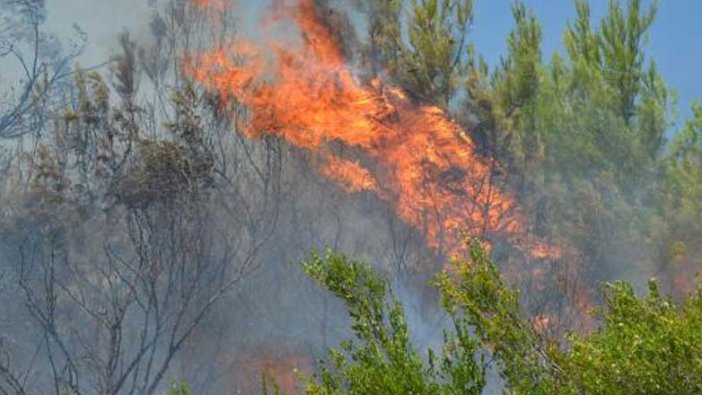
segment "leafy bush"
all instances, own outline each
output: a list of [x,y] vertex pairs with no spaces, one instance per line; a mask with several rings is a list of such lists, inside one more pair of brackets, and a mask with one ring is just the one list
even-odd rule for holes
[[436,283],[442,293],[443,305],[452,322],[451,331],[444,332],[444,344],[440,355],[429,349],[425,359],[412,342],[402,306],[392,295],[386,280],[365,262],[354,260],[335,252],[315,253],[304,266],[306,273],[344,302],[352,322],[353,339],[330,351],[329,360],[316,375],[307,378],[305,394],[481,394],[486,385],[487,360],[492,358],[508,393],[525,394],[697,394],[702,390],[702,287],[680,304],[660,294],[654,281],[650,282],[647,296],[637,298],[631,285],[623,281],[606,285],[606,306],[598,312],[601,327],[590,334],[573,334],[565,341],[558,342],[541,334],[520,310],[518,291],[506,285],[479,241],[470,240],[468,257],[454,261],[454,270],[440,275]]

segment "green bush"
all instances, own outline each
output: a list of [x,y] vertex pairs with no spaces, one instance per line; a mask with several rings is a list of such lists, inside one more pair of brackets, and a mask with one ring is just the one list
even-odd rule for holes
[[429,350],[425,358],[412,341],[401,303],[394,298],[386,280],[365,262],[354,260],[335,252],[316,253],[303,265],[306,273],[344,302],[352,322],[353,339],[344,342],[329,353],[329,359],[312,378],[307,376],[305,394],[480,394],[486,387],[487,360],[493,360],[509,394],[697,394],[702,392],[702,302],[702,287],[679,304],[660,295],[655,282],[651,281],[647,296],[637,297],[631,285],[623,281],[606,285],[606,306],[598,311],[600,328],[589,334],[573,334],[564,340],[551,339],[540,334],[520,309],[518,291],[504,283],[498,270],[478,240],[470,240],[468,257],[454,261],[454,270],[440,275],[436,283],[442,294],[443,306],[451,319],[451,328],[444,333],[444,344],[440,353]]

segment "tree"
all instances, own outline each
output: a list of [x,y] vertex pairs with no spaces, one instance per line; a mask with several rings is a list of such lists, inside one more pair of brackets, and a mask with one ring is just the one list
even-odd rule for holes
[[701,355],[702,335],[697,329],[702,322],[702,287],[687,296],[682,304],[660,295],[655,282],[650,282],[647,296],[637,297],[629,283],[620,282],[606,285],[606,306],[599,311],[600,328],[589,334],[573,333],[567,341],[557,341],[541,335],[534,321],[522,312],[517,290],[505,284],[479,241],[469,240],[469,255],[454,262],[453,270],[440,275],[436,283],[442,294],[443,306],[453,324],[445,336],[444,354],[439,363],[430,350],[425,366],[412,343],[400,303],[388,298],[387,284],[367,263],[351,260],[340,254],[328,252],[323,256],[316,254],[304,266],[306,272],[345,303],[352,321],[352,329],[358,342],[345,342],[340,350],[330,351],[332,368],[322,367],[320,373],[309,380],[306,394],[381,393],[398,390],[402,393],[438,393],[449,394],[480,393],[485,384],[485,357],[492,358],[508,392],[520,394],[567,394],[588,393],[597,394],[628,393],[695,394],[702,389]]
[[[174,121],[163,123],[155,136],[146,134],[156,122],[139,104],[137,46],[125,35],[121,41],[123,52],[116,62],[111,87],[99,73],[76,70],[71,99],[62,113],[53,115],[50,133],[34,136],[36,151],[21,152],[22,159],[9,165],[20,187],[5,193],[21,201],[16,212],[5,213],[0,220],[2,266],[16,282],[8,293],[20,296],[27,310],[12,317],[24,324],[26,333],[10,332],[7,337],[23,339],[6,348],[3,342],[0,369],[0,388],[11,393],[39,392],[59,395],[65,393],[157,393],[170,378],[172,367],[213,309],[227,294],[260,267],[259,253],[276,227],[280,166],[280,150],[273,140],[256,149],[231,132],[219,105],[184,79],[165,104]],[[26,346],[41,357],[33,363],[21,355]],[[25,378],[32,371],[40,372],[39,379],[28,383]]]
[[610,2],[607,13],[599,21],[593,20],[588,1],[575,1],[576,16],[569,24],[564,36],[565,56],[558,53],[542,60],[540,45],[540,27],[536,18],[523,3],[514,3],[515,25],[508,38],[508,52],[498,66],[491,69],[485,62],[474,61],[469,66],[463,119],[483,152],[505,165],[508,183],[528,212],[535,232],[548,239],[557,238],[577,251],[576,257],[563,257],[569,261],[564,267],[579,264],[582,277],[605,280],[614,272],[633,270],[650,270],[667,260],[658,261],[659,246],[647,242],[665,221],[660,217],[658,196],[667,183],[660,169],[665,166],[665,134],[673,124],[673,96],[646,50],[646,37],[655,18],[655,2],[649,9],[640,1]]
[[340,349],[330,351],[331,367],[323,367],[316,380],[311,381],[305,391],[309,394],[379,394],[383,393],[424,394],[480,394],[485,385],[484,373],[486,366],[476,347],[477,343],[471,339],[469,329],[464,320],[452,315],[454,334],[445,334],[445,342],[441,355],[437,355],[430,351],[426,363],[412,342],[401,304],[390,294],[387,282],[373,271],[368,263],[349,259],[345,256],[328,250],[324,255],[316,254],[303,266],[306,273],[343,301],[352,320],[352,330],[357,340],[343,343]]
[[[55,150],[43,148],[30,192],[33,205],[25,218],[17,218],[16,229],[7,234],[8,245],[5,257],[15,268],[19,286],[41,339],[51,374],[54,394],[66,391],[77,394],[94,391],[110,394],[130,392],[155,393],[174,359],[213,306],[233,287],[253,270],[255,254],[244,249],[234,250],[239,235],[215,224],[211,193],[213,162],[202,144],[202,126],[187,112],[194,110],[196,97],[190,91],[176,97],[179,123],[171,126],[176,138],[174,142],[140,140],[137,132],[141,127],[130,122],[127,114],[115,115],[105,102],[107,89],[97,75],[89,75],[81,83],[79,74],[79,91],[87,92],[77,113],[67,114],[67,127],[56,132]],[[123,124],[112,124],[123,115]]]
[[486,65],[480,61],[471,63],[469,70],[470,77],[467,82],[468,103],[475,111],[478,133],[476,139],[490,155],[496,155],[507,164],[512,164],[524,168],[526,164],[541,161],[540,132],[534,125],[534,106],[542,79],[541,47],[542,33],[540,25],[534,13],[522,2],[516,2],[511,6],[515,24],[507,39],[508,53],[490,76]]
[[47,119],[46,113],[53,101],[52,91],[69,77],[71,64],[82,52],[87,41],[87,37],[78,27],[74,26],[76,39],[70,43],[66,52],[62,52],[57,38],[42,30],[41,26],[45,20],[45,0],[1,0],[0,5],[0,64],[9,71],[15,71],[20,79],[16,85],[11,86],[11,94],[0,102],[0,138],[16,137],[32,132],[37,133],[42,129]]
[[702,200],[702,105],[693,103],[693,116],[685,122],[682,129],[671,142],[670,152],[664,165],[665,183],[659,197],[661,217],[667,218],[666,225],[657,230],[662,238],[660,257],[661,265],[659,269],[661,276],[670,282],[670,286],[683,292],[689,291],[694,277],[702,268],[699,263],[700,252],[698,240],[702,236],[701,219],[702,208],[700,204]]
[[636,98],[640,92],[641,80],[643,76],[643,66],[645,59],[642,46],[645,35],[655,19],[656,11],[655,4],[646,11],[642,10],[643,0],[630,0],[624,10],[617,1],[610,1],[607,15],[602,22],[600,34],[603,68],[605,78],[618,90],[620,103],[619,110],[627,125],[636,113]]
[[569,375],[570,385],[581,393],[604,394],[694,394],[702,391],[702,357],[699,353],[702,337],[698,329],[702,321],[702,289],[698,289],[687,296],[684,302],[678,304],[672,299],[661,295],[654,281],[649,283],[647,295],[638,298],[630,284],[622,282],[606,285],[607,302],[601,329],[583,338],[573,337],[571,348],[561,357],[559,361]]
[[371,61],[375,68],[382,67],[386,69],[394,80],[418,100],[436,104],[446,109],[458,91],[463,68],[468,57],[470,45],[468,36],[473,20],[473,0],[413,0],[408,4],[410,11],[407,19],[408,39],[404,40],[402,36],[402,12],[405,1],[394,0],[381,2],[375,1],[365,1],[361,2],[369,17],[370,55]]

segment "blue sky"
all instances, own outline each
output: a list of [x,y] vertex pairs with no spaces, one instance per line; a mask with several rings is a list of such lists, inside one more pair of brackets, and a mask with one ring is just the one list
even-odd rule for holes
[[[681,117],[687,115],[692,101],[696,99],[702,100],[702,0],[660,0],[657,18],[651,30],[648,50],[668,83],[679,94],[679,105]],[[513,22],[510,9],[511,0],[475,0],[475,23],[472,37],[477,49],[491,64],[495,64],[505,52],[507,35],[511,28]],[[562,36],[568,20],[574,19],[575,12],[572,0],[526,0],[527,4],[535,11],[542,25],[544,33],[544,41],[543,46],[545,58],[549,58],[551,53],[562,48]],[[590,0],[593,15],[597,18],[606,11],[608,0]]]

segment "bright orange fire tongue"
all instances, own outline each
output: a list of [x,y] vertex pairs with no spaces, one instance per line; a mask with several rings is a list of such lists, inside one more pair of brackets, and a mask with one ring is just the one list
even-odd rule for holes
[[[361,83],[352,73],[339,47],[317,15],[313,0],[301,0],[297,6],[276,8],[276,15],[291,17],[302,33],[304,44],[297,50],[273,43],[267,51],[275,54],[272,63],[263,56],[263,49],[246,42],[238,42],[228,48],[203,54],[187,63],[186,70],[201,84],[225,98],[235,97],[251,110],[252,116],[244,131],[252,138],[265,134],[278,135],[294,146],[320,153],[324,159],[319,171],[351,192],[372,191],[394,204],[397,214],[405,221],[425,233],[429,246],[454,254],[463,246],[459,231],[480,236],[500,234],[511,240],[533,258],[550,257],[554,253],[544,246],[524,241],[524,222],[515,210],[515,201],[493,186],[491,168],[475,154],[473,141],[438,107],[414,104],[401,90],[389,87],[377,79],[368,84]],[[332,142],[341,142],[353,152],[354,160],[336,157],[329,148]],[[264,78],[272,71],[274,78]]]
[[193,0],[194,4],[198,7],[202,9],[210,8],[219,9],[224,9],[226,6],[226,0]]

